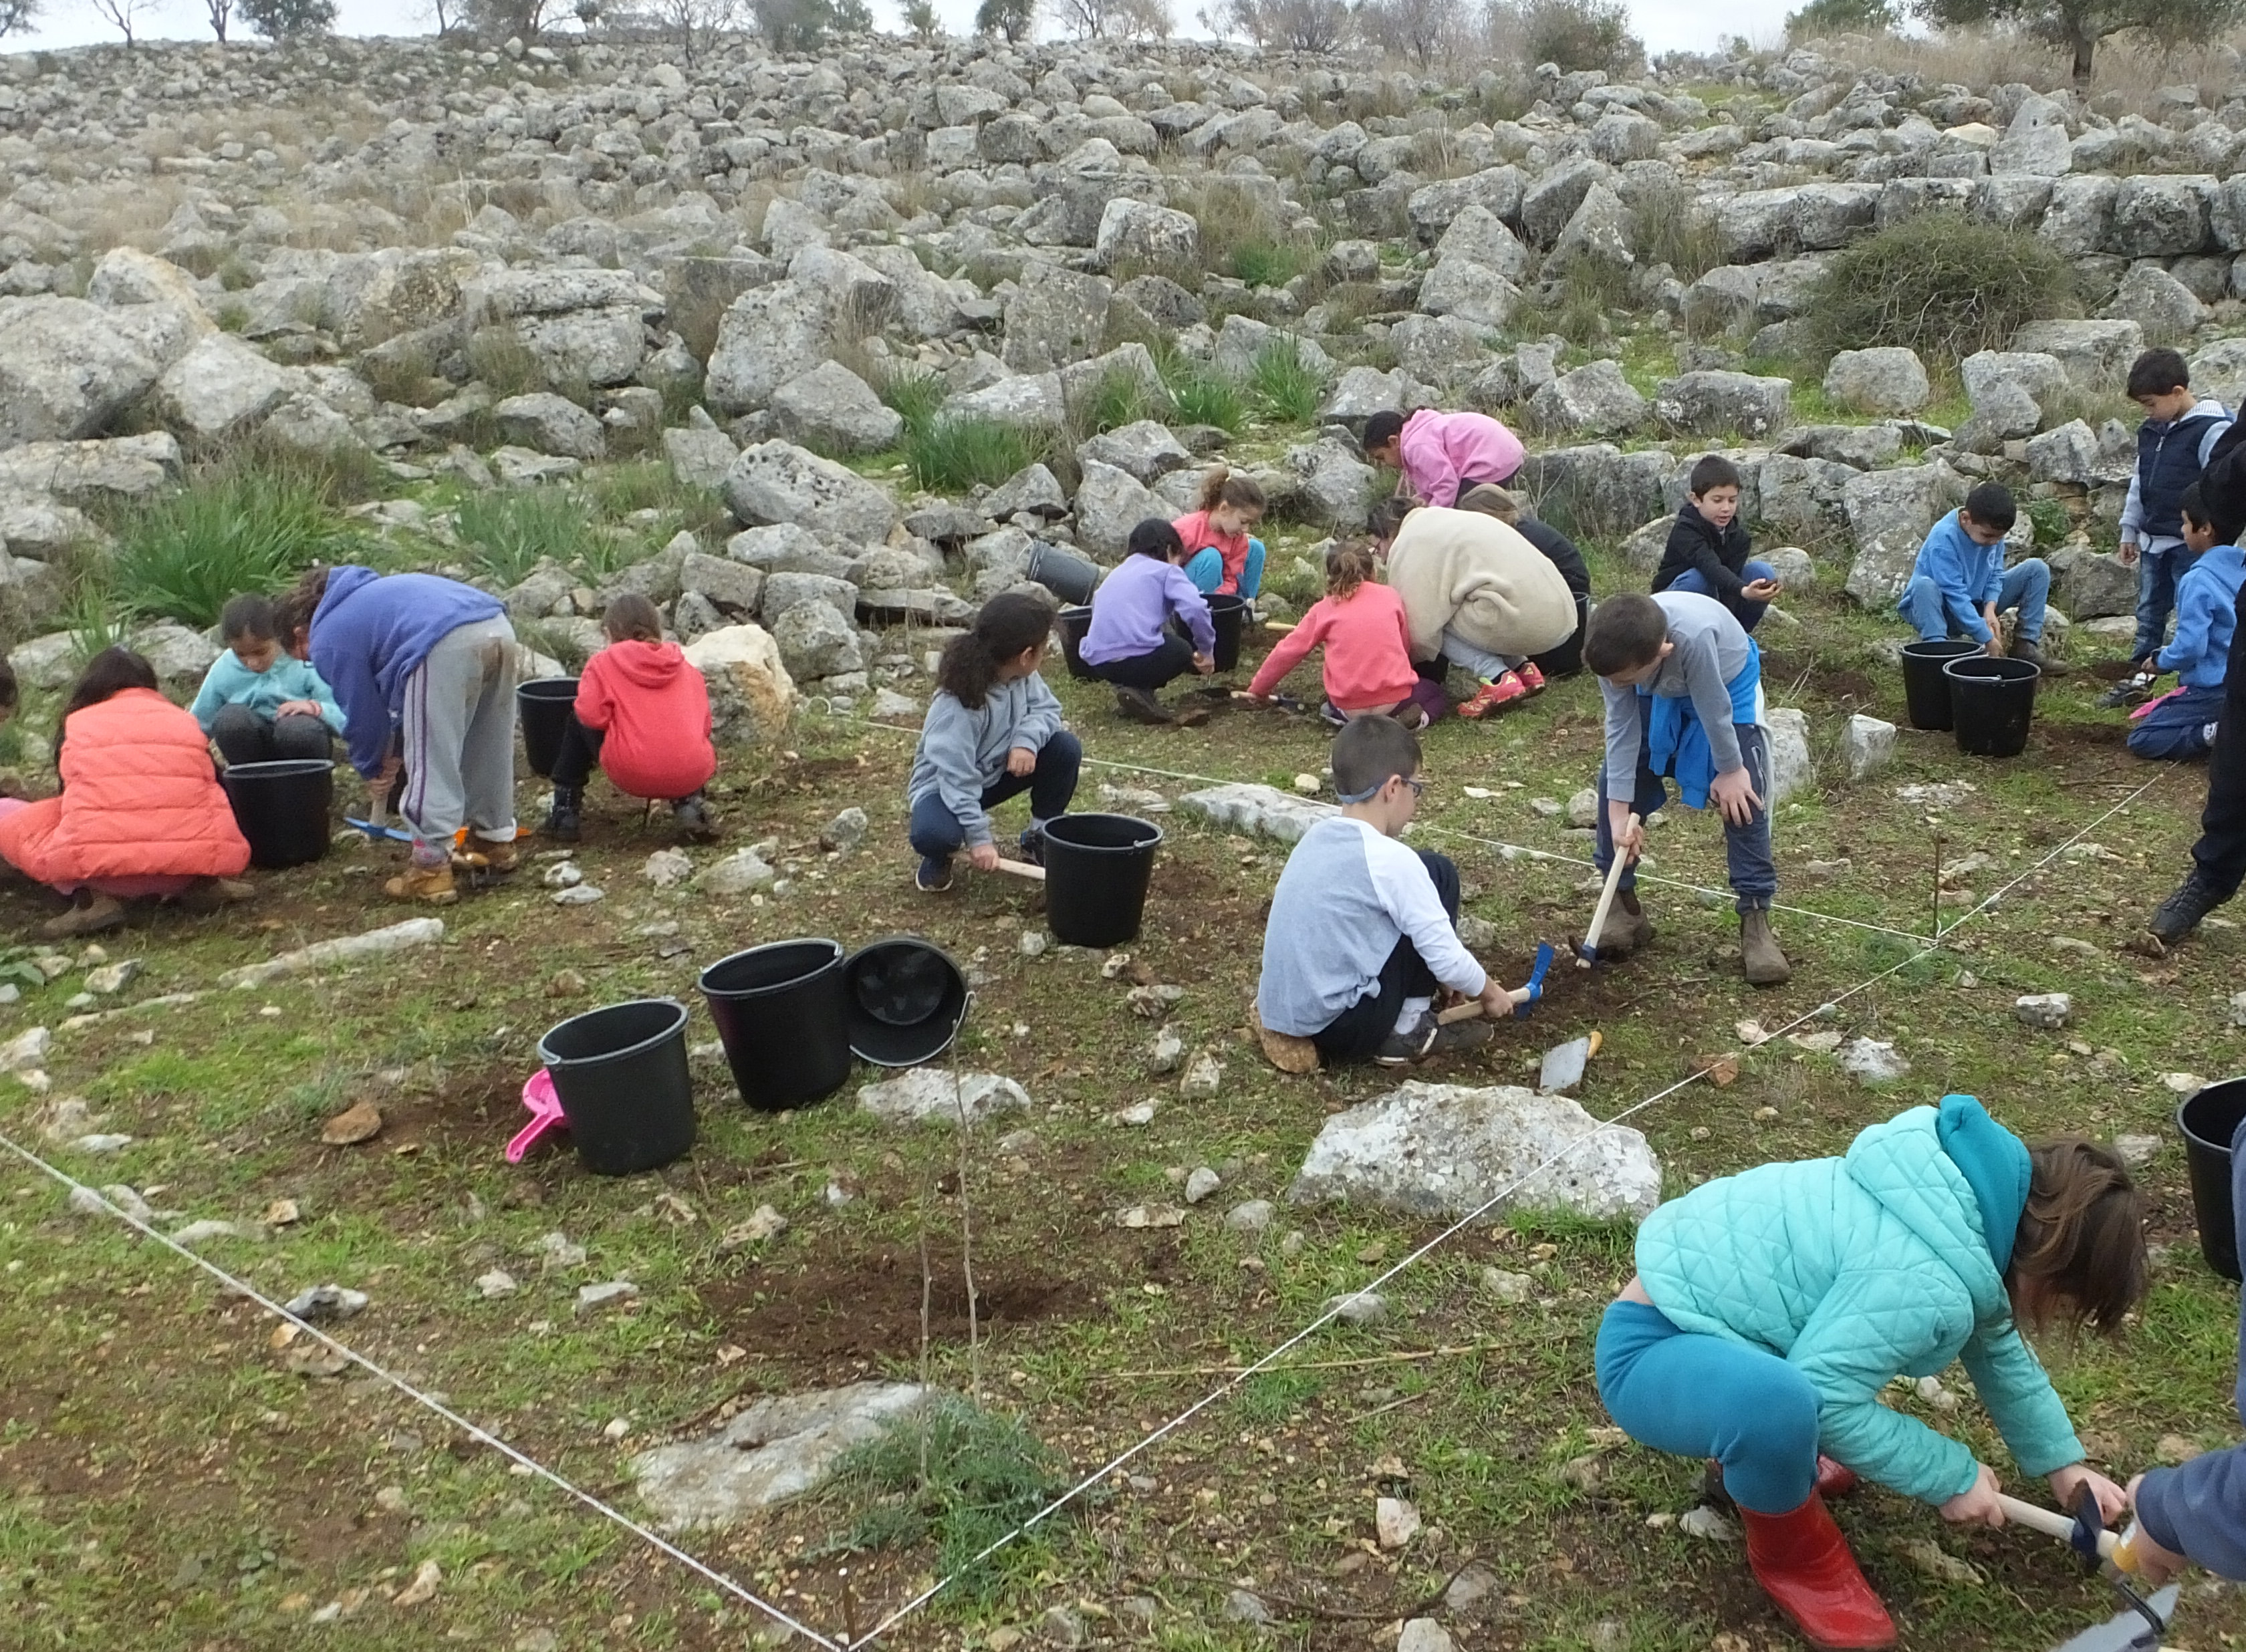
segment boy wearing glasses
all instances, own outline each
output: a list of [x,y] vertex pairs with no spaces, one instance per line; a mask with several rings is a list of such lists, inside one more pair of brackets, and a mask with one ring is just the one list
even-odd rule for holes
[[[1390,717],[1368,717],[1350,722],[1336,736],[1331,761],[1342,812],[1311,826],[1291,853],[1271,901],[1257,998],[1257,1015],[1267,1031],[1310,1040],[1328,1064],[1369,1058],[1383,1065],[1404,1065],[1438,1052],[1483,1044],[1492,1037],[1488,1017],[1507,1012],[1514,1001],[1464,948],[1454,928],[1460,904],[1459,872],[1448,857],[1403,846],[1397,837],[1413,818],[1423,785],[1417,737]],[[1439,1027],[1432,1010],[1439,987],[1482,1002],[1485,1018]]]
[[1790,979],[1790,965],[1771,929],[1768,912],[1777,887],[1766,800],[1769,791],[1766,729],[1758,647],[1729,610],[1712,597],[1671,589],[1648,595],[1626,594],[1600,602],[1586,629],[1582,661],[1602,680],[1606,747],[1600,773],[1596,865],[1605,874],[1619,846],[1627,867],[1598,947],[1602,956],[1622,955],[1651,941],[1655,932],[1636,897],[1634,865],[1644,847],[1643,819],[1669,801],[1664,777],[1676,778],[1686,806],[1698,809],[1712,799],[1724,820],[1727,868],[1740,918],[1744,976],[1753,985],[1775,985]]

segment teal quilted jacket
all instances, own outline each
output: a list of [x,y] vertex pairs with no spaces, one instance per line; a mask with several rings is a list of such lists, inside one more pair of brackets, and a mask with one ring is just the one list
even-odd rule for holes
[[1960,1358],[2022,1472],[2043,1476],[2084,1456],[2061,1403],[2017,1329],[1974,1187],[1945,1148],[1936,1125],[1971,1125],[2018,1159],[2020,1172],[2000,1246],[2006,1257],[2025,1193],[2025,1152],[1968,1098],[1949,1098],[1943,1112],[1920,1106],[1861,1132],[1843,1157],[1769,1165],[1708,1183],[1657,1208],[1641,1227],[1636,1250],[1640,1277],[1654,1304],[1679,1328],[1772,1350],[1803,1373],[1821,1399],[1821,1445],[1833,1458],[1900,1492],[1936,1504],[1970,1487],[1977,1474],[1969,1447],[1882,1404],[1881,1390],[1897,1375],[1933,1376]]

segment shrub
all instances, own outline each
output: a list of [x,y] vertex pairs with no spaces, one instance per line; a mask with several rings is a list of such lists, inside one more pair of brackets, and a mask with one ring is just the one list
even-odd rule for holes
[[1161,375],[1174,401],[1178,419],[1182,423],[1211,425],[1235,434],[1246,422],[1246,404],[1241,385],[1231,376],[1178,357],[1161,364]]
[[1518,7],[1524,60],[1532,66],[1550,63],[1567,71],[1601,70],[1617,75],[1630,71],[1644,59],[1644,44],[1629,31],[1630,14],[1625,0],[1527,0]]
[[1477,15],[1460,0],[1360,0],[1356,14],[1358,30],[1376,47],[1393,57],[1408,58],[1424,71],[1440,62],[1458,62],[1467,51]]
[[1981,349],[2002,348],[2022,323],[2079,312],[2072,272],[2061,255],[2033,234],[1970,221],[1952,213],[1929,212],[1899,221],[1834,255],[1814,289],[1803,325],[1807,343],[1820,361],[1841,350],[1901,345],[1934,360],[1954,362]]
[[1258,404],[1271,419],[1288,424],[1309,424],[1316,418],[1324,394],[1324,382],[1317,371],[1303,360],[1298,340],[1291,336],[1281,335],[1269,339],[1259,350],[1251,366],[1250,388]]
[[332,33],[338,12],[336,0],[240,0],[237,8],[242,18],[255,32],[271,40],[285,41]]
[[1853,34],[1876,35],[1894,32],[1903,21],[1901,9],[1888,0],[1810,0],[1801,10],[1789,14],[1785,22],[1787,43]]
[[326,485],[308,472],[242,462],[197,478],[179,493],[119,520],[111,584],[118,600],[133,612],[203,628],[215,623],[225,602],[238,594],[276,591],[313,561],[331,560],[344,537]]
[[1680,279],[1689,282],[1728,261],[1722,233],[1712,215],[1698,208],[1692,192],[1680,187],[1655,189],[1640,197],[1632,206],[1633,250],[1643,264],[1668,263]]
[[1262,286],[1279,287],[1319,266],[1324,249],[1300,239],[1246,241],[1234,247],[1226,261],[1229,273],[1252,288]]
[[589,562],[603,554],[583,502],[566,490],[555,486],[523,489],[497,489],[467,495],[455,509],[455,533],[473,568],[502,587],[514,586],[527,575],[541,557],[551,556],[560,563]]
[[884,403],[902,416],[908,428],[933,422],[948,394],[943,381],[934,374],[904,370],[877,376],[871,383]]
[[467,345],[468,362],[476,377],[499,399],[548,389],[545,370],[538,357],[522,341],[511,324],[485,326],[472,336]]
[[908,425],[901,445],[914,485],[928,492],[961,493],[977,485],[996,486],[1039,458],[1044,444],[1031,432],[981,417],[949,419],[933,418]]
[[1019,43],[1028,37],[1034,24],[1035,0],[982,0],[976,15],[974,26],[977,33],[982,35],[1002,34],[1011,43]]

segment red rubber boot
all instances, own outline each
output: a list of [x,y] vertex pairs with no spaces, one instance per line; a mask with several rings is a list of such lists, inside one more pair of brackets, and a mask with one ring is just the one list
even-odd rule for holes
[[1827,1500],[1848,1497],[1860,1487],[1860,1478],[1855,1472],[1829,1457],[1819,1454],[1814,1489],[1817,1495]]
[[1822,1499],[1814,1492],[1799,1508],[1785,1515],[1767,1515],[1740,1508],[1751,1568],[1757,1581],[1812,1644],[1826,1652],[1852,1652],[1892,1646],[1896,1639],[1893,1622],[1860,1569]]

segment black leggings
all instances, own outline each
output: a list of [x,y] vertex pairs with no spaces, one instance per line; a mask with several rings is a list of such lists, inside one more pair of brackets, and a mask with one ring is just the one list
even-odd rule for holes
[[605,738],[605,731],[583,725],[573,710],[563,728],[550,778],[556,786],[581,791],[597,765]]
[[1167,635],[1154,649],[1145,655],[1124,658],[1090,667],[1099,677],[1117,686],[1155,692],[1193,668],[1193,652],[1189,642],[1174,635]]

